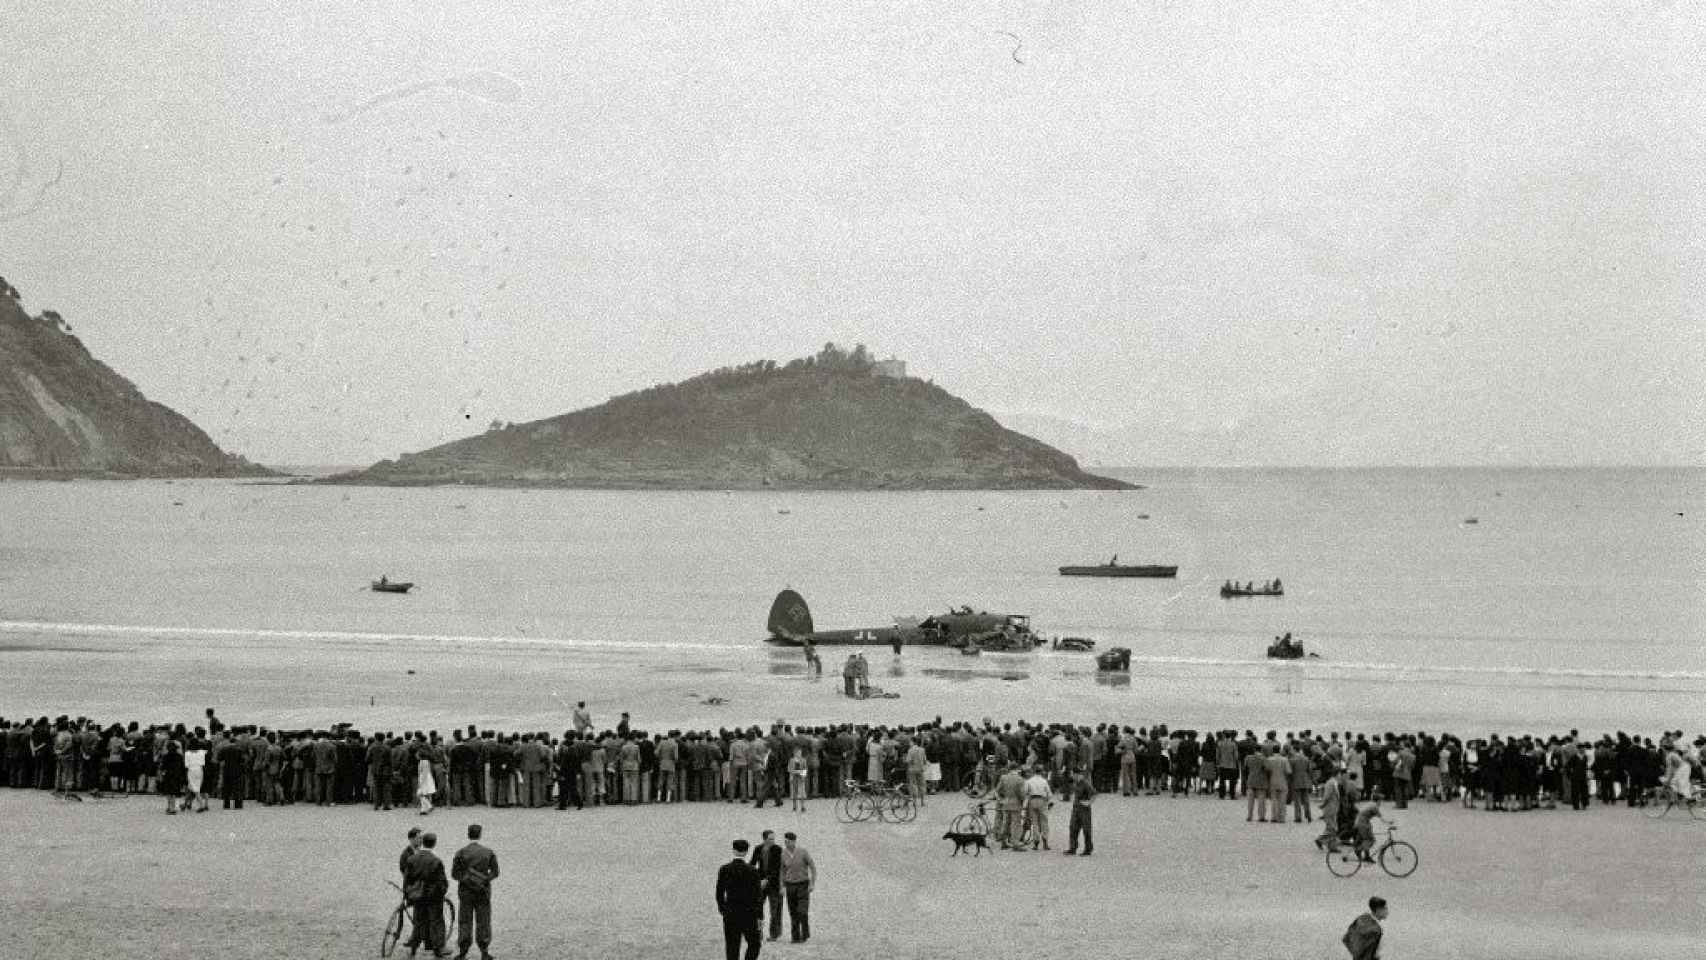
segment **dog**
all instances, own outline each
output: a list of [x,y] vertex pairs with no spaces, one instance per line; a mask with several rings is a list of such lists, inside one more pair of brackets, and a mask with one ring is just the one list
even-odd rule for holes
[[952,841],[955,846],[952,856],[957,856],[965,849],[970,848],[974,850],[974,856],[981,856],[981,852],[988,850],[993,853],[987,842],[987,835],[983,833],[973,833],[957,832],[950,830],[944,834],[943,839]]

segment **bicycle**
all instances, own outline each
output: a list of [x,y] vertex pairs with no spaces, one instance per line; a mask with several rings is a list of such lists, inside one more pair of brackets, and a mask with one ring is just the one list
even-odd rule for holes
[[837,818],[843,823],[862,822],[873,817],[886,822],[904,823],[916,820],[918,808],[915,800],[905,788],[886,784],[867,785],[849,779],[845,784],[847,792],[837,800],[836,810]]
[[[1404,878],[1413,873],[1419,864],[1419,856],[1414,846],[1406,842],[1394,839],[1396,824],[1388,824],[1384,830],[1385,840],[1371,852],[1384,871],[1393,878]],[[1354,843],[1334,848],[1329,848],[1325,855],[1327,867],[1336,877],[1347,878],[1358,872],[1364,862],[1360,853],[1354,849]]]
[[[399,941],[404,940],[405,927],[409,927],[412,935],[413,902],[409,900],[405,891],[396,882],[387,880],[388,884],[398,891],[401,898],[399,905],[393,910],[386,923],[382,936],[380,951],[381,957],[390,957]],[[447,897],[441,900],[445,912],[444,929],[447,935],[455,928],[455,906]]]
[[1680,794],[1670,787],[1660,786],[1642,809],[1644,813],[1650,819],[1662,819],[1674,808],[1685,808],[1692,818],[1697,820],[1706,819],[1706,805],[1696,793]]
[[[1047,844],[1047,837],[1041,833],[1040,824],[1027,803],[1022,812],[1022,817],[1019,835],[1014,844],[1014,849],[1018,850],[1029,849],[1034,851]],[[1047,803],[1047,808],[1052,809],[1056,803],[1051,799]]]
[[950,823],[949,830],[955,833],[990,835],[991,825],[986,812],[987,801],[968,803],[968,811],[955,816]]

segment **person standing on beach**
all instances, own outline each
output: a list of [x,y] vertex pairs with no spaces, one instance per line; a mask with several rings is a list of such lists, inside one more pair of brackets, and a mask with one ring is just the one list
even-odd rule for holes
[[[1037,837],[1043,850],[1050,849],[1048,838],[1049,832],[1048,807],[1051,802],[1052,791],[1045,772],[1045,766],[1039,762],[1033,769],[1032,775],[1024,782],[1025,800],[1025,816],[1035,824]],[[1019,835],[1023,836],[1022,826]]]
[[798,943],[804,942],[810,938],[809,912],[810,896],[815,887],[816,873],[815,864],[808,851],[797,845],[797,836],[793,831],[784,833],[784,844],[781,854],[781,881],[786,893],[789,917],[791,942]]
[[1072,806],[1069,825],[1069,849],[1064,851],[1064,855],[1078,855],[1079,836],[1083,838],[1082,856],[1089,856],[1093,854],[1092,802],[1096,792],[1090,777],[1082,773],[1075,777],[1072,787]]
[[781,848],[775,843],[773,830],[764,830],[762,834],[761,843],[753,849],[750,864],[757,871],[761,884],[762,899],[769,907],[769,923],[768,940],[775,941],[780,937],[783,896],[781,885]]
[[1386,918],[1388,914],[1386,899],[1376,896],[1369,899],[1367,912],[1357,917],[1346,930],[1342,942],[1353,960],[1378,960],[1383,930],[1380,921]]
[[483,828],[478,824],[470,824],[467,830],[468,842],[454,857],[451,876],[458,884],[458,945],[457,960],[465,960],[471,943],[478,943],[482,960],[492,960],[489,948],[492,939],[491,902],[491,884],[499,875],[498,861],[494,852],[480,843]]
[[426,833],[419,838],[421,847],[410,856],[406,864],[404,891],[414,908],[413,933],[407,945],[411,955],[424,943],[435,957],[450,957],[444,947],[446,932],[443,927],[443,900],[448,890],[443,863],[435,853],[436,834]]
[[788,764],[791,809],[798,813],[804,813],[806,809],[808,764],[802,749],[796,746]]
[[741,940],[746,940],[745,960],[757,960],[762,944],[760,929],[762,895],[760,875],[746,861],[749,845],[745,839],[735,839],[733,843],[733,858],[719,869],[716,887],[716,901],[723,924],[726,960],[740,960]]
[[593,721],[584,701],[578,701],[572,715],[572,720],[577,733],[584,737],[593,726]]
[[177,808],[178,794],[182,792],[185,775],[185,763],[176,741],[168,740],[167,749],[160,762],[160,788],[166,799],[166,814],[176,814]]

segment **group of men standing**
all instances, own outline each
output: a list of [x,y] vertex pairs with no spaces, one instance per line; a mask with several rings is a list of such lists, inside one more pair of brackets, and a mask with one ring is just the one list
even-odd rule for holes
[[739,960],[742,941],[746,944],[745,960],[757,960],[761,947],[760,929],[766,905],[769,911],[769,940],[776,941],[781,935],[781,907],[786,898],[791,942],[802,943],[810,939],[809,907],[818,874],[810,853],[798,844],[795,832],[786,832],[781,847],[774,842],[774,831],[764,830],[760,844],[752,849],[744,838],[733,841],[733,858],[719,869],[716,886],[716,901],[723,925],[726,960]]
[[407,945],[411,956],[422,946],[426,946],[434,957],[452,956],[445,948],[447,932],[444,928],[444,903],[450,880],[458,884],[458,960],[465,960],[470,947],[477,942],[482,960],[491,960],[491,884],[500,875],[496,854],[481,843],[482,827],[473,823],[467,830],[468,844],[456,853],[447,879],[443,862],[436,855],[436,835],[416,828],[409,831],[409,842],[398,859],[405,897],[411,906],[413,934]]

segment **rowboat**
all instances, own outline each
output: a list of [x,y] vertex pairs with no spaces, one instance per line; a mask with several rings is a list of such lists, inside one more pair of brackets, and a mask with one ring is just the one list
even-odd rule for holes
[[1223,598],[1238,597],[1259,597],[1270,596],[1277,597],[1285,595],[1282,586],[1259,587],[1247,589],[1223,584],[1220,590],[1220,594]]
[[393,582],[383,577],[379,580],[372,581],[370,589],[374,592],[404,594],[408,593],[414,586],[413,582]]

